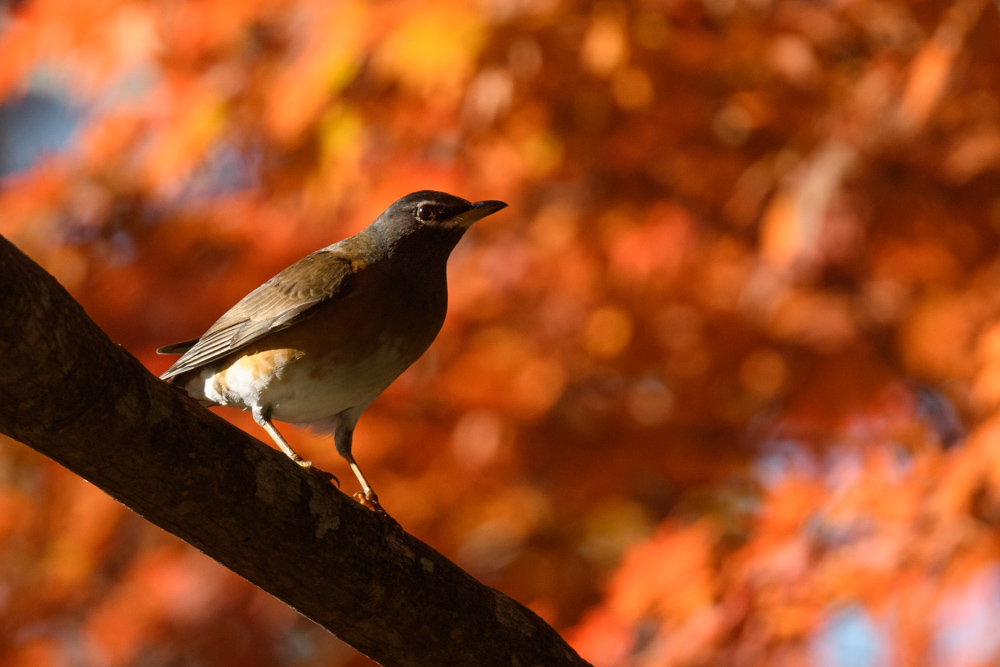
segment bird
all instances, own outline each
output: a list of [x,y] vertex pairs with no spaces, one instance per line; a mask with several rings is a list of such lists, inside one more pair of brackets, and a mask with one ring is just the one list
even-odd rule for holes
[[497,200],[473,202],[445,193],[425,189],[399,198],[361,232],[318,250],[293,263],[241,299],[199,337],[159,348],[159,354],[182,354],[160,377],[178,386],[202,404],[247,410],[287,456],[306,469],[312,465],[297,454],[273,424],[276,420],[333,432],[336,451],[346,460],[363,490],[354,496],[367,507],[381,511],[377,496],[352,454],[353,432],[362,413],[394,380],[426,351],[442,328],[447,309],[446,261],[471,224],[508,206]]

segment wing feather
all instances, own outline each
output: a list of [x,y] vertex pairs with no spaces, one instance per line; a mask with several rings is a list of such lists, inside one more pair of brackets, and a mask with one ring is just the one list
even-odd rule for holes
[[162,347],[162,352],[179,351],[185,352],[160,378],[168,379],[219,360],[234,351],[249,345],[270,333],[284,329],[305,317],[318,304],[342,297],[349,293],[353,285],[352,275],[365,266],[364,262],[352,261],[335,246],[309,255],[284,270],[250,293],[223,315],[192,346],[190,341]]

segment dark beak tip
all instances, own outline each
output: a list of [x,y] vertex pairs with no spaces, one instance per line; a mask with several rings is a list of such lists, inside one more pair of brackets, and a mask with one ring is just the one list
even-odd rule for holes
[[483,201],[477,202],[474,205],[475,208],[487,211],[487,215],[494,213],[507,207],[507,203],[497,200],[487,200]]
[[505,202],[494,200],[486,200],[472,203],[470,209],[463,214],[456,216],[462,225],[467,227],[484,218],[491,215],[508,206]]

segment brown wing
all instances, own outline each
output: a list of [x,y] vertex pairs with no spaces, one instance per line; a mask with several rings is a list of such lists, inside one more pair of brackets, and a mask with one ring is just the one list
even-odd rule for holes
[[250,344],[268,334],[285,328],[299,320],[318,304],[348,294],[351,288],[351,276],[365,264],[353,261],[332,250],[321,250],[307,256],[284,270],[250,293],[223,315],[198,339],[166,346],[159,349],[159,353],[184,352],[182,356],[160,377],[165,380],[221,359],[233,351]]

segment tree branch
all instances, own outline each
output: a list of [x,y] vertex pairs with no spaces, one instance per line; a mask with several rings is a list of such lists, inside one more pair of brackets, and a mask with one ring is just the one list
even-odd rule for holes
[[0,359],[0,431],[50,457],[91,482],[140,515],[191,544],[308,617],[383,665],[587,665],[551,627],[524,606],[479,582],[430,547],[346,497],[331,484],[289,462],[286,457],[219,418],[150,373],[124,349],[114,344],[52,277],[0,235]]

